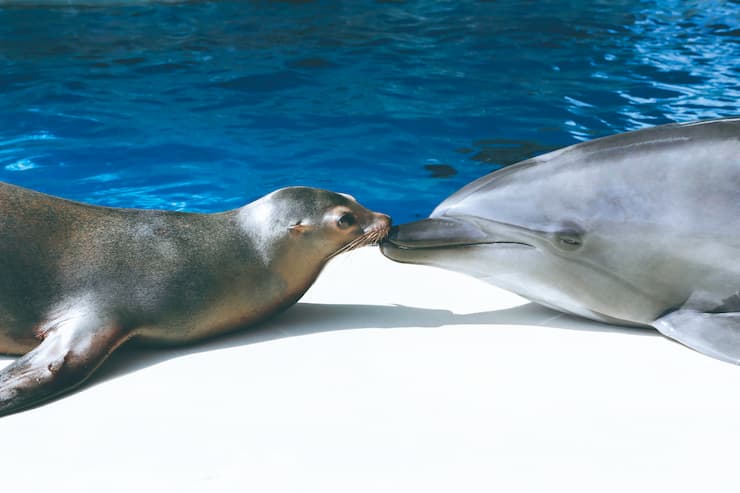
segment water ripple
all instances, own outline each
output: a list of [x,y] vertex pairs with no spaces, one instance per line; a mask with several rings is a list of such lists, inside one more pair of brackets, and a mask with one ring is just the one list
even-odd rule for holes
[[475,177],[517,159],[595,137],[661,123],[740,114],[740,19],[738,3],[730,0],[668,0],[575,2],[564,0],[500,0],[496,2],[410,0],[399,3],[326,1],[320,2],[234,1],[141,4],[90,8],[0,7],[0,179],[81,200],[131,207],[158,207],[208,211],[237,206],[281,186],[301,184],[340,189],[358,196],[366,205],[389,212],[399,221],[425,216],[439,200]]

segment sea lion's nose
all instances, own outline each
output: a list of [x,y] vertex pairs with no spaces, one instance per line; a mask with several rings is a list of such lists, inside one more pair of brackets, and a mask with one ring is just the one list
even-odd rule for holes
[[378,243],[379,242],[384,241],[391,227],[392,222],[391,217],[385,214],[373,212],[372,215],[372,220],[363,230],[363,234],[370,234],[374,235],[374,242]]
[[385,227],[390,228],[391,224],[392,224],[392,220],[390,216],[382,213],[375,213],[376,219],[384,225]]
[[365,228],[365,231],[383,231],[387,232],[391,228],[392,220],[390,216],[386,214],[374,212],[372,214],[372,221],[369,226]]

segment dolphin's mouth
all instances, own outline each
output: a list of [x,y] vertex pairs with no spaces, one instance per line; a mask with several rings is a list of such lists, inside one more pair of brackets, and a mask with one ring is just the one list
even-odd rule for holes
[[381,247],[386,247],[391,246],[403,250],[421,250],[444,249],[467,248],[471,247],[493,245],[505,247],[507,246],[518,247],[535,248],[531,245],[526,243],[511,241],[497,241],[483,242],[467,243],[443,244],[429,245],[414,245],[399,243],[391,239],[386,238],[380,243]]
[[490,234],[483,231],[475,224],[464,220],[453,218],[430,218],[406,224],[394,226],[383,240],[380,246],[390,246],[404,250],[439,249],[462,248],[489,245],[519,247],[534,247],[527,243],[510,239],[499,238],[492,238]]

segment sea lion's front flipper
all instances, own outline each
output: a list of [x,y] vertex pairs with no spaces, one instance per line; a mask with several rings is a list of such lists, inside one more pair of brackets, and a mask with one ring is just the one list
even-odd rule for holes
[[662,334],[706,355],[735,364],[740,364],[740,313],[736,312],[720,313],[708,313],[687,309],[680,309],[654,321],[652,325],[658,329]]
[[0,371],[0,416],[10,414],[39,403],[78,386],[98,367],[113,350],[125,340],[125,335],[120,326],[88,313],[63,314],[44,335],[43,343]]

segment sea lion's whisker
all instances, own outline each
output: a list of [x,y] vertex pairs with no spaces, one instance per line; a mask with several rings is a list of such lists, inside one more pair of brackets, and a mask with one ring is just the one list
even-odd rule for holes
[[374,228],[369,230],[340,248],[329,256],[328,259],[331,259],[341,254],[364,246],[377,244],[389,234],[390,228],[388,227],[382,227],[380,228]]

